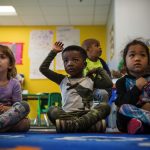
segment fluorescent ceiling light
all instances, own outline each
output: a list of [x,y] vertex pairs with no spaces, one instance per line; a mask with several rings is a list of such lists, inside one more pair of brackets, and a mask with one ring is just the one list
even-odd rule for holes
[[15,8],[12,6],[0,6],[0,15],[3,16],[16,15],[17,15]]

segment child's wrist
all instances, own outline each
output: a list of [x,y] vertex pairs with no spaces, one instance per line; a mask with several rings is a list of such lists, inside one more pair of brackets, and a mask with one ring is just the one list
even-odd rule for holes
[[51,50],[52,52],[57,54],[58,52],[54,49]]

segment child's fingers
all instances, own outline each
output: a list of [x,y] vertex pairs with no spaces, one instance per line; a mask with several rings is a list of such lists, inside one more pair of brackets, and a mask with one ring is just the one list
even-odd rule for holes
[[65,45],[61,42],[59,41],[55,43],[57,46],[63,47]]

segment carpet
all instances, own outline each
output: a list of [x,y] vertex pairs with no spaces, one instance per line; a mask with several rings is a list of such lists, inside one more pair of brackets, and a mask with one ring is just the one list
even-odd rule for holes
[[0,136],[0,150],[52,150],[81,150],[85,149],[86,150],[101,150],[101,149],[105,150],[109,149],[114,150],[128,150],[126,149],[133,150],[150,150],[150,135],[139,135],[119,134],[112,134],[106,133],[108,134],[104,134],[96,133],[98,134],[93,133],[75,134],[58,134],[50,131],[46,132],[38,131],[40,132],[34,131],[30,131],[26,133],[1,133]]

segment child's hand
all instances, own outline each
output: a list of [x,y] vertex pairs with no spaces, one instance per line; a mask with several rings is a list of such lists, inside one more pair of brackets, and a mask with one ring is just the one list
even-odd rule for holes
[[2,104],[0,104],[0,114],[1,114],[7,111],[10,107],[9,106],[5,106]]
[[90,75],[96,74],[96,73],[98,69],[99,68],[95,68],[93,69],[88,71],[87,76],[92,76]]
[[57,43],[56,41],[52,48],[54,52],[55,51],[57,53],[61,52],[63,49],[64,44],[62,42],[58,41]]
[[1,115],[4,111],[4,105],[2,104],[0,104],[0,113]]
[[142,109],[149,111],[150,111],[150,103],[145,103],[142,107]]
[[136,85],[138,88],[138,89],[142,90],[144,86],[148,83],[147,80],[142,77],[138,78],[136,81]]

